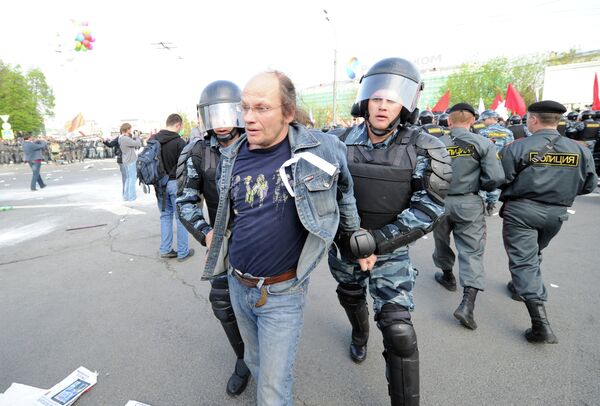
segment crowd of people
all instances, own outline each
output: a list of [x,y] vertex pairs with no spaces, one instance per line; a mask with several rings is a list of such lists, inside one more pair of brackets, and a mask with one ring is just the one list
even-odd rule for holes
[[[507,292],[512,299],[523,302],[531,318],[531,327],[524,332],[528,342],[551,345],[559,341],[550,326],[544,304],[548,297],[540,269],[542,251],[559,231],[576,196],[593,192],[598,182],[592,154],[598,135],[573,136],[569,128],[595,128],[584,120],[559,130],[567,109],[558,102],[548,100],[530,104],[524,125],[512,117],[506,127],[494,111],[477,112],[469,103],[457,103],[440,116],[416,108],[423,85],[417,67],[403,58],[386,58],[373,65],[362,78],[353,114],[357,119],[355,125],[325,132],[307,127],[306,115],[297,105],[293,81],[280,71],[263,72],[253,76],[243,89],[226,79],[212,82],[202,91],[197,109],[199,123],[188,143],[182,139],[182,117],[173,113],[148,148],[155,148],[166,182],[155,186],[161,226],[160,258],[184,261],[195,254],[188,246],[188,233],[208,249],[201,278],[211,282],[209,301],[237,358],[225,388],[232,397],[243,392],[252,376],[257,384],[257,405],[292,405],[293,369],[303,323],[303,314],[310,275],[324,257],[337,284],[336,295],[350,322],[349,357],[358,364],[367,359],[370,334],[366,292],[372,296],[374,318],[383,338],[385,373],[391,405],[419,405],[419,353],[416,331],[411,315],[415,307],[413,295],[417,272],[410,260],[409,246],[431,231],[436,241],[432,259],[438,269],[434,279],[448,291],[463,287],[463,298],[452,315],[469,331],[477,328],[474,311],[477,296],[485,290],[484,254],[486,241],[486,214],[491,215],[501,201],[503,240],[509,260]],[[142,144],[125,123],[116,142],[120,149],[124,200],[136,199],[129,182],[136,177],[136,151]],[[449,243],[453,234],[455,251]],[[174,241],[173,220],[177,230]]]

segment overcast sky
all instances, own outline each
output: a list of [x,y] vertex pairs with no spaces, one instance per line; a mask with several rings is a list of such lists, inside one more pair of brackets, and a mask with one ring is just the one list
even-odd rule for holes
[[[507,0],[494,7],[482,1],[356,1],[214,0],[190,2],[181,0],[159,1],[55,1],[10,0],[0,11],[0,58],[4,63],[19,64],[25,69],[38,66],[44,73],[56,97],[55,119],[50,124],[60,126],[80,112],[88,119],[95,119],[103,126],[117,127],[123,119],[155,119],[162,122],[170,112],[181,111],[195,117],[195,105],[204,86],[217,79],[230,79],[242,87],[253,74],[269,68],[280,69],[290,76],[298,88],[333,81],[333,50],[338,49],[338,80],[346,80],[345,66],[350,57],[357,57],[361,65],[367,67],[385,57],[396,56],[418,61],[425,68],[432,59],[438,66],[449,66],[468,61],[483,61],[495,56],[509,56],[554,50],[561,52],[573,47],[583,50],[600,49],[597,30],[600,13],[600,3],[592,0],[535,0],[531,2]],[[93,51],[74,52],[74,38],[79,31],[81,22],[85,22],[96,39]],[[169,42],[177,48],[168,51],[152,44],[160,41]],[[323,9],[328,11],[332,23],[326,21]]]

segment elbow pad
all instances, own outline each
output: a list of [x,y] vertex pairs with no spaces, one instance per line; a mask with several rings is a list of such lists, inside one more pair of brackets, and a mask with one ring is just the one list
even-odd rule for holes
[[376,243],[376,247],[375,254],[377,255],[388,254],[400,247],[405,246],[421,238],[426,233],[422,230],[417,228],[398,233],[391,233],[386,226],[384,228],[371,231]]
[[375,240],[372,234],[365,230],[359,230],[353,233],[343,232],[339,232],[335,240],[341,254],[345,257],[350,259],[367,258],[375,252],[376,246]]

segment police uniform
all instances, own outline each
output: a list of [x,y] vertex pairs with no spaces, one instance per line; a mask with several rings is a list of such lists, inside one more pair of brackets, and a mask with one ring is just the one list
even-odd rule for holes
[[431,123],[427,124],[423,124],[420,128],[428,134],[433,136],[437,138],[439,138],[445,135],[445,131],[444,127]]
[[[502,156],[504,147],[514,141],[514,137],[512,132],[498,123],[487,126],[479,131],[479,135],[486,137],[493,142],[499,155]],[[497,190],[486,192],[482,192],[482,196],[485,200],[487,215],[491,215],[499,198],[500,190],[496,189]]]
[[[540,267],[542,251],[559,231],[563,222],[568,219],[567,208],[572,205],[576,196],[592,192],[596,186],[597,180],[590,151],[586,147],[560,135],[556,129],[541,129],[526,138],[512,144],[507,148],[502,159],[506,180],[500,199],[504,203],[501,212],[503,219],[503,241],[509,260],[509,266],[512,280],[507,286],[515,300],[524,300],[532,320],[532,328],[525,333],[528,341],[537,342],[556,343],[557,341],[548,323],[543,302],[547,300],[547,291],[542,281]],[[561,104],[551,101],[543,101],[529,105],[529,113],[546,113],[563,114],[566,110]]]
[[[460,285],[464,287],[463,301],[454,314],[466,328],[476,329],[477,325],[473,317],[473,308],[477,291],[484,290],[484,276],[483,257],[486,239],[486,228],[483,201],[478,194],[478,190],[493,191],[504,182],[504,173],[494,146],[480,136],[472,133],[463,128],[456,127],[451,130],[449,140],[446,144],[449,154],[452,159],[452,180],[445,202],[446,214],[433,231],[435,243],[433,258],[434,264],[444,271],[436,273],[435,279],[450,291],[456,290],[456,284],[452,271],[455,261],[455,254],[450,245],[450,233],[453,234],[458,256]],[[451,108],[451,112],[458,111],[469,112],[474,115],[473,107],[465,103],[459,103]]]
[[486,128],[485,124],[482,122],[475,122],[471,128],[471,132],[477,134],[483,129]]
[[[514,140],[527,137],[531,135],[526,126],[526,125],[522,124],[518,124],[514,125],[511,125],[506,128],[513,133]],[[564,125],[563,125],[562,129],[564,132],[565,128]]]
[[[375,63],[361,80],[357,97],[359,115],[365,118],[365,122],[347,131],[342,138],[347,148],[348,169],[352,175],[354,194],[362,228],[367,231],[374,244],[365,244],[376,249],[377,261],[371,272],[363,272],[355,259],[369,257],[373,249],[360,256],[345,247],[348,239],[340,230],[330,250],[328,258],[330,270],[338,285],[336,292],[352,326],[351,358],[356,362],[362,362],[366,357],[369,323],[366,296],[367,288],[373,299],[373,306],[378,328],[382,331],[388,391],[392,405],[419,405],[419,354],[416,335],[410,312],[414,308],[413,291],[417,271],[411,264],[408,245],[432,230],[439,221],[444,212],[444,201],[451,177],[451,162],[444,144],[438,139],[416,128],[408,126],[416,111],[416,105],[423,87],[418,70],[411,62],[401,58],[388,58]],[[389,114],[392,104],[394,109],[400,104],[401,109],[396,117],[390,117],[386,129],[374,125],[369,115],[371,110],[381,110],[383,114]],[[352,234],[349,245],[357,241]]]
[[[178,159],[176,173],[177,189],[176,208],[179,219],[191,235],[203,245],[206,245],[206,236],[212,229],[210,225],[214,224],[219,201],[218,190],[216,184],[216,172],[220,157],[220,140],[226,143],[243,132],[243,121],[239,104],[241,100],[241,92],[238,86],[229,81],[219,80],[209,84],[202,92],[198,106],[199,123],[202,128],[193,131],[194,136],[182,151]],[[244,360],[244,344],[230,299],[227,275],[222,274],[212,278],[209,299],[215,316],[220,322],[237,357],[234,371],[227,383],[226,392],[231,395],[240,395],[244,390],[251,374]],[[228,135],[218,136],[214,131],[214,127],[234,127]],[[208,219],[203,208],[203,198],[208,210]],[[206,138],[200,137],[201,133],[206,133]]]

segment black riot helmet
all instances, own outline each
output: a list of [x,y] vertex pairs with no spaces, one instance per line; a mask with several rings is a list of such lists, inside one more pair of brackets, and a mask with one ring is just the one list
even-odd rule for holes
[[412,112],[416,109],[419,98],[424,86],[421,80],[420,75],[416,67],[410,61],[400,58],[388,58],[380,61],[373,65],[365,75],[361,78],[359,90],[356,102],[359,104],[359,115],[365,118],[368,123],[368,99],[387,99],[398,103],[403,106],[400,115],[384,130],[378,130],[372,127],[371,130],[374,134],[383,136],[393,130],[400,124],[405,124],[410,120]]
[[567,114],[567,119],[571,121],[577,121],[578,115],[578,113],[574,111],[572,111]]
[[518,125],[522,123],[521,118],[519,115],[513,115],[509,117],[508,122],[511,125]]
[[428,110],[423,110],[419,115],[419,124],[421,125],[430,124],[432,123],[434,118],[434,114],[432,112]]
[[[242,133],[244,129],[244,123],[241,105],[241,91],[239,87],[231,81],[220,80],[211,83],[205,87],[201,95],[197,107],[199,127],[202,132],[206,132],[210,136],[216,136],[219,141],[227,141],[231,139],[235,136]],[[224,136],[217,135],[213,129],[231,127],[234,128],[230,133]]]
[[446,113],[443,113],[438,116],[438,125],[445,127],[448,127],[448,116],[450,116]]
[[595,120],[598,121],[600,120],[600,110],[595,110],[597,111],[594,111],[595,116],[594,117]]
[[586,110],[582,112],[581,113],[581,121],[592,119],[594,119],[595,115],[596,114],[592,111],[590,110]]
[[351,112],[350,110],[351,116],[356,118],[360,117],[359,108],[359,104],[357,103],[353,103],[351,107]]

